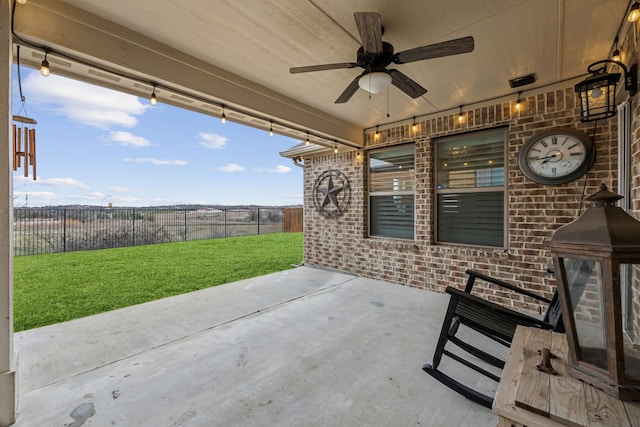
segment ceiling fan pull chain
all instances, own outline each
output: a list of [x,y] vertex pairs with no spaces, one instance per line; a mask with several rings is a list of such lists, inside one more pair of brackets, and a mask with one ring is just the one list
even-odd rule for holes
[[389,103],[389,86],[387,86],[387,94],[386,92],[387,98],[387,110],[386,117],[389,118],[390,116],[389,108],[390,110]]

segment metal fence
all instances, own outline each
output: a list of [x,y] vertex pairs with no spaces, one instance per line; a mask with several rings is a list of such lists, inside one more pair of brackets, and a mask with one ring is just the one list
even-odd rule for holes
[[194,240],[212,239],[236,236],[283,232],[283,208],[203,209],[101,208],[81,209],[55,208],[14,208],[14,256],[99,249]]

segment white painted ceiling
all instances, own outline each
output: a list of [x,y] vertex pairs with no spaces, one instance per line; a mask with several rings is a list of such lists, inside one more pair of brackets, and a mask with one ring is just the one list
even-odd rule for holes
[[[468,105],[507,95],[515,97],[518,90],[532,91],[539,87],[585,75],[588,64],[608,56],[629,4],[628,0],[274,0],[65,0],[65,2],[123,26],[290,98],[362,128],[447,110],[457,111],[460,105]],[[465,36],[474,36],[475,48],[472,53],[391,66],[403,72],[428,90],[421,98],[412,99],[394,87],[370,97],[361,89],[345,104],[333,103],[345,88],[362,70],[358,68],[322,71],[302,74],[289,74],[289,67],[355,61],[360,41],[353,15],[357,10],[381,13],[384,30],[383,40],[392,44],[396,52]],[[534,84],[517,89],[511,89],[507,80],[534,72],[538,78]]]

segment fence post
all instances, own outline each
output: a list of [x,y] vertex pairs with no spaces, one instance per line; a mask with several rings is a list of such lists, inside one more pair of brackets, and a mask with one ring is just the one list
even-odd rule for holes
[[135,227],[136,223],[135,218],[136,220],[136,211],[134,207],[132,214],[132,246],[135,246],[135,233],[136,229]]
[[188,210],[184,209],[184,241],[187,241],[187,211]]
[[67,239],[67,210],[66,207],[63,211],[63,252],[66,252],[66,247],[67,247],[66,243]]

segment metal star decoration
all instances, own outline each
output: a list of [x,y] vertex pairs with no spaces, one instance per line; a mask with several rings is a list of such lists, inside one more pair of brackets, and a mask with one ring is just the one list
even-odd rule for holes
[[337,170],[328,170],[320,175],[314,184],[313,193],[314,204],[318,212],[324,216],[330,217],[334,217],[343,213],[349,202],[350,194],[350,189],[348,181],[345,175],[341,172]]

